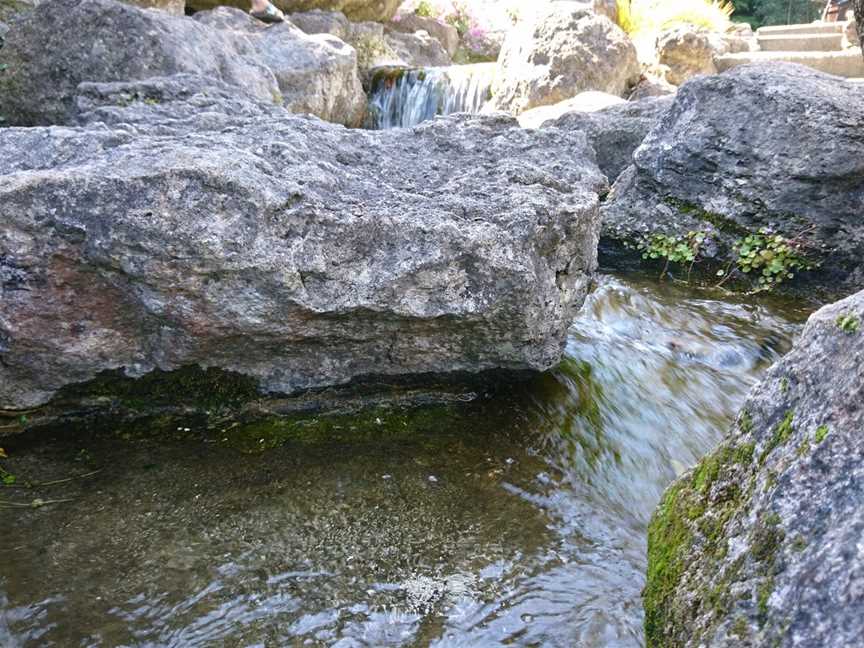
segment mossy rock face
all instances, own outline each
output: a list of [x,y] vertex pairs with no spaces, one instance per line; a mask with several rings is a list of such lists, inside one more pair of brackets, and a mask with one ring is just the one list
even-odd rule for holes
[[864,619],[854,575],[864,568],[864,559],[856,549],[864,522],[864,495],[858,485],[864,474],[864,406],[863,333],[847,333],[837,325],[838,313],[859,318],[864,311],[864,292],[825,308],[812,315],[799,342],[753,391],[724,443],[668,489],[649,525],[647,582],[644,592],[646,644],[650,647],[729,646],[855,645],[864,633]]
[[[549,375],[530,372],[499,371],[392,377],[371,377],[335,387],[310,390],[289,395],[264,392],[255,378],[224,370],[190,365],[174,371],[155,370],[137,378],[128,377],[118,370],[101,372],[95,379],[63,387],[47,405],[27,410],[0,410],[0,436],[41,428],[47,429],[66,424],[73,428],[80,424],[113,427],[122,421],[125,429],[166,430],[182,429],[188,419],[194,418],[198,426],[229,431],[225,438],[244,450],[260,450],[291,440],[303,441],[348,435],[354,437],[361,428],[387,434],[382,425],[400,433],[402,424],[433,429],[431,423],[442,411],[451,412],[446,418],[467,415],[467,404],[502,397],[508,403],[516,396],[547,389],[554,380]],[[593,385],[581,364],[574,369],[565,362],[559,371],[578,371],[586,384]],[[587,395],[582,406],[589,407],[593,402]],[[424,407],[439,408],[432,413],[425,412]]]

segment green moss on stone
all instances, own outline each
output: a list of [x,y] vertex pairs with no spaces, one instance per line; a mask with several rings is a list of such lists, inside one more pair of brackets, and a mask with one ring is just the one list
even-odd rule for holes
[[359,442],[378,441],[389,444],[411,438],[421,439],[428,443],[434,443],[440,430],[458,425],[457,419],[465,413],[455,405],[434,405],[421,407],[390,408],[385,406],[346,413],[273,417],[242,424],[233,424],[220,432],[220,442],[246,453],[256,453],[288,443],[316,444],[323,443],[349,444]]
[[234,406],[260,398],[257,380],[235,373],[214,368],[203,369],[196,365],[168,372],[155,370],[139,378],[130,378],[117,371],[103,372],[92,380],[63,388],[56,397],[58,401],[94,398],[110,400],[114,406],[132,410],[152,410],[161,406],[190,404],[199,409],[215,409]]
[[762,581],[759,586],[757,592],[757,608],[758,620],[760,627],[766,624],[768,617],[768,602],[774,590],[774,580],[773,576],[769,576]]
[[858,332],[860,325],[858,317],[852,314],[846,314],[837,318],[836,325],[845,333],[850,335]]
[[730,634],[743,640],[749,638],[751,634],[748,621],[746,617],[738,617],[731,627]]
[[772,451],[780,445],[786,442],[791,436],[794,430],[793,427],[794,411],[788,410],[785,414],[782,420],[775,428],[772,436],[762,453],[760,457],[760,465],[763,464]]
[[807,542],[805,538],[799,533],[795,538],[791,544],[792,551],[800,552],[804,550],[807,546]]
[[829,428],[825,425],[820,425],[816,430],[814,437],[816,444],[822,443],[827,436],[829,432]]
[[743,433],[748,434],[752,432],[753,426],[752,418],[747,410],[742,410],[739,419],[738,424],[739,428]]
[[718,230],[724,233],[740,236],[749,235],[749,231],[730,218],[717,213],[706,210],[694,203],[669,196],[663,200],[668,205],[674,208],[682,214],[700,221],[711,224]]
[[[694,546],[698,543],[698,553],[708,559],[718,561],[724,559],[729,548],[724,533],[726,525],[748,500],[750,491],[742,489],[721,478],[752,464],[753,444],[734,445],[726,444],[704,459],[689,476],[681,478],[667,490],[649,525],[648,534],[648,561],[647,582],[643,595],[646,641],[648,646],[667,646],[691,620],[692,611],[679,609],[676,605],[675,593],[694,553]],[[729,587],[737,572],[738,567],[729,567],[727,577],[701,594],[701,604],[715,611],[728,610],[730,603]],[[719,482],[723,482],[721,489],[713,488]]]
[[781,518],[775,512],[765,516],[756,524],[751,533],[750,540],[750,552],[753,559],[765,565],[768,570],[772,565],[785,536],[784,532],[780,526]]

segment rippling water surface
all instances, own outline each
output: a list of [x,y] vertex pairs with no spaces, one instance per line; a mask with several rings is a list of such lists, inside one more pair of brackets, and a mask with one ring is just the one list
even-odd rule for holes
[[646,523],[665,486],[718,441],[761,371],[788,350],[805,313],[775,305],[715,300],[667,285],[605,277],[572,328],[565,362],[554,372],[467,405],[411,413],[382,411],[371,432],[343,424],[329,438],[259,434],[264,452],[244,453],[259,430],[172,430],[172,434],[121,430],[71,436],[63,432],[4,440],[6,468],[27,479],[46,481],[103,468],[94,476],[40,489],[2,489],[3,502],[27,502],[35,498],[72,500],[37,509],[0,507],[0,646],[436,646],[640,646]]

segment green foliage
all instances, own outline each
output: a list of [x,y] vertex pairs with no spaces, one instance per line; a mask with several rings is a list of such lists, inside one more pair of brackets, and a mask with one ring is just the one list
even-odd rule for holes
[[751,0],[747,3],[750,7],[750,11],[746,12],[754,14],[759,21],[760,25],[776,25],[808,23],[818,19],[825,2],[817,3],[810,0]]
[[415,14],[422,17],[434,17],[435,11],[431,3],[427,0],[420,0],[417,5],[414,11]]
[[737,255],[736,265],[742,273],[758,275],[757,282],[761,290],[770,288],[785,280],[794,278],[796,271],[810,270],[816,267],[803,250],[803,244],[789,239],[766,228],[761,228],[757,233],[749,235],[735,243],[735,251]]
[[0,481],[3,485],[10,486],[15,484],[18,478],[13,474],[0,467]]
[[663,260],[665,264],[660,277],[664,275],[670,263],[689,263],[691,268],[697,259],[707,235],[704,231],[690,231],[684,236],[674,236],[658,233],[653,234],[637,243],[635,247],[640,251],[643,259],[648,260]]
[[693,262],[698,255],[701,245],[705,239],[706,233],[690,231],[683,237],[674,237],[662,234],[655,234],[637,245],[637,249],[641,250],[643,259],[655,259],[662,258],[674,263]]
[[[0,484],[7,485],[13,485],[17,480],[15,475],[7,471],[0,465]],[[0,458],[7,459],[7,455],[4,449],[0,446]]]
[[685,2],[678,0],[617,0],[618,24],[629,34],[635,38],[656,36],[663,31],[687,24],[705,28],[711,31],[724,32],[729,25],[729,19],[734,9],[732,4],[723,0],[692,0]]
[[851,334],[858,333],[860,326],[860,322],[856,315],[847,314],[837,317],[836,324],[844,333]]

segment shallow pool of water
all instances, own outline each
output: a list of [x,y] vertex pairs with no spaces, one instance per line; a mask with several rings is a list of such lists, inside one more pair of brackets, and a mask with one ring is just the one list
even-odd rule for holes
[[[9,456],[2,465],[22,482],[60,479],[100,469],[95,475],[40,488],[4,488],[0,542],[0,646],[497,646],[641,646],[646,523],[665,486],[719,441],[759,373],[788,350],[806,312],[748,300],[721,301],[656,282],[604,277],[572,328],[565,361],[556,371],[467,404],[418,412],[381,411],[371,429],[354,430],[349,420],[331,437],[261,436],[261,452],[242,452],[259,430],[197,429],[195,420],[169,430],[103,430],[71,435],[62,430],[2,440]],[[37,498],[69,500],[39,508],[7,507]]]

